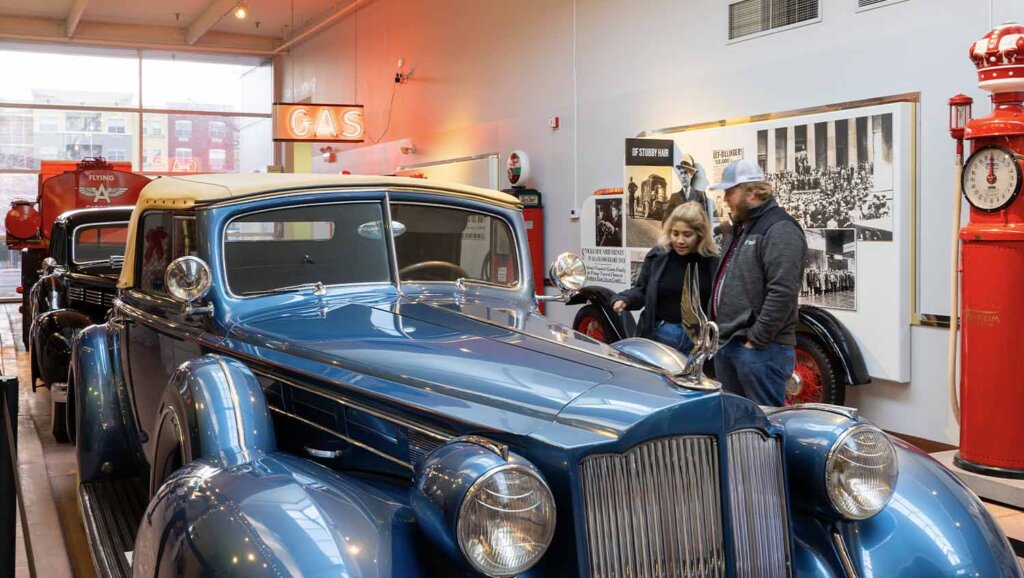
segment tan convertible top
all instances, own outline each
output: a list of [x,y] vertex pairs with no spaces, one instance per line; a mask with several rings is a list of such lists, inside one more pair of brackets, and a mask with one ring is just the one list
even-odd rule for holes
[[209,174],[159,177],[142,189],[137,206],[131,217],[124,263],[117,287],[126,288],[134,286],[135,242],[138,220],[141,213],[148,209],[188,209],[201,204],[211,204],[264,193],[291,192],[320,189],[377,187],[393,189],[417,189],[460,197],[467,197],[508,206],[519,207],[519,201],[514,196],[494,190],[473,187],[454,183],[402,177],[306,174],[282,173],[276,174],[241,173],[237,174]]

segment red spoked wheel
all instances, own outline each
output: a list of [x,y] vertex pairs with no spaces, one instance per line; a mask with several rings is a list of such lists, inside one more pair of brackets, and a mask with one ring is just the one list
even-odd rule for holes
[[786,405],[805,403],[825,403],[839,405],[845,402],[845,386],[836,380],[831,361],[824,349],[816,340],[799,333],[795,350],[795,367],[792,375],[787,382]]
[[615,333],[613,329],[609,324],[600,308],[595,305],[591,304],[583,307],[578,311],[574,319],[573,325],[573,329],[603,343],[610,343],[614,339]]

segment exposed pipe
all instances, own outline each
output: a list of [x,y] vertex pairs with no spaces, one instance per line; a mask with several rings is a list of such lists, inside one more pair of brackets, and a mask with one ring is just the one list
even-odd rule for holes
[[279,46],[272,51],[276,54],[283,52],[317,34],[325,28],[329,26],[365,5],[373,0],[354,0],[342,8],[321,19],[302,31],[294,35]]
[[579,119],[578,108],[578,60],[577,51],[578,35],[577,31],[578,27],[577,21],[578,5],[578,0],[573,0],[573,44],[572,48],[573,66],[573,118],[572,122],[573,126],[573,204],[572,209],[577,216],[579,215],[578,196],[579,169],[578,136]]
[[948,352],[947,369],[949,400],[951,409],[958,424],[960,423],[960,410],[957,383],[957,366],[958,358],[957,354],[959,310],[959,280],[960,274],[959,251],[959,233],[961,221],[962,196],[963,146],[962,141],[958,141],[956,159],[956,180],[954,200],[952,227],[950,293],[950,321],[947,354]]

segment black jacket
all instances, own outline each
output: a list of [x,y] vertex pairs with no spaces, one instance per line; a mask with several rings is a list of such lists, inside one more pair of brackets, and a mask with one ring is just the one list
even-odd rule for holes
[[[632,310],[642,309],[637,330],[637,337],[652,337],[656,323],[655,317],[657,308],[658,283],[664,271],[672,248],[667,249],[657,246],[649,251],[645,258],[636,282],[632,287],[614,296],[611,302],[622,300],[627,303],[627,309]],[[713,277],[718,267],[718,256],[702,257],[697,260],[701,291],[701,304],[706,314],[709,310],[708,307]]]

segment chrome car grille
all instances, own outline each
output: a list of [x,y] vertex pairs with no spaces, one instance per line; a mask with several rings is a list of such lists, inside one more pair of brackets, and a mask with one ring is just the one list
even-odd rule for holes
[[69,287],[67,292],[69,301],[79,301],[95,305],[108,307],[113,305],[114,295],[110,293],[99,290],[80,287]]
[[781,577],[790,575],[788,520],[779,441],[754,430],[743,430],[729,434],[727,442],[732,528],[724,528],[717,440],[711,436],[679,436],[643,443],[620,455],[596,455],[583,459],[581,469],[591,576],[599,578],[706,577],[726,576],[726,558],[723,534],[732,533],[735,545],[735,575],[742,578]]
[[642,444],[621,455],[599,455],[586,458],[582,463],[582,479],[592,577],[630,578],[671,576],[714,577],[726,575],[719,484],[717,443],[712,436],[686,436],[660,439]]
[[729,434],[727,443],[730,486],[732,532],[736,552],[735,563],[737,576],[744,576],[771,578],[790,576],[788,521],[780,441],[755,430],[742,430]]

